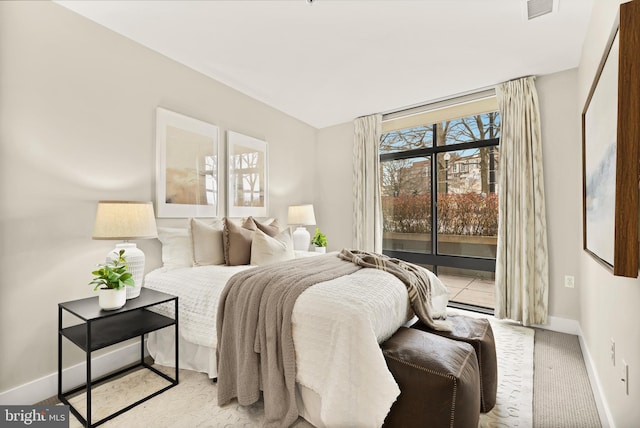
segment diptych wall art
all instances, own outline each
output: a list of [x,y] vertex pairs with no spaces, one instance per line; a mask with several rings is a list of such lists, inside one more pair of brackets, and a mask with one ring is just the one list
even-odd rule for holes
[[217,126],[161,108],[157,108],[156,115],[156,196],[158,217],[212,217],[220,215],[219,184],[221,166],[220,147]]
[[229,131],[227,135],[228,141],[227,163],[228,181],[228,217],[244,217],[248,216],[263,217],[268,216],[268,177],[267,142],[235,132]]

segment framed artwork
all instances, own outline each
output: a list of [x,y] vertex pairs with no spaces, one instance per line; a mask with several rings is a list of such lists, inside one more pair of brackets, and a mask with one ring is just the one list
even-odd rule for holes
[[610,267],[614,265],[616,157],[617,139],[617,122],[619,38],[617,31],[608,48],[608,53],[592,90],[591,96],[583,113],[584,207],[584,246],[587,251]]
[[640,16],[639,2],[631,2],[636,4],[636,11],[632,11],[621,5],[620,13],[612,31],[593,83],[582,114],[583,154],[583,247],[588,253],[618,276],[638,277],[638,164],[639,160],[638,139],[640,135],[640,111],[638,97],[629,94],[640,94],[640,61],[630,45],[632,31],[638,32],[638,22],[629,26],[628,19],[640,20],[635,15]]
[[158,107],[156,111],[156,193],[157,208],[156,212],[158,217],[214,217],[219,215],[220,202],[219,197],[221,163],[218,127],[211,124]]
[[229,131],[228,136],[227,168],[228,174],[228,217],[244,217],[248,216],[261,217],[266,217],[268,210],[268,175],[267,142],[235,132]]

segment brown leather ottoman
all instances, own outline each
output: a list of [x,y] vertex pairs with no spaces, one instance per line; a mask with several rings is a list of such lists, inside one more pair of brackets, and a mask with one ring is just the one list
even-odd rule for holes
[[401,392],[386,418],[383,426],[387,428],[440,427],[461,428],[478,427],[480,412],[480,388],[479,371],[474,349],[468,344],[448,339],[418,330],[402,327],[389,339],[381,345],[386,362],[400,388]]
[[449,315],[446,319],[452,323],[452,332],[435,331],[429,328],[426,325],[419,321],[412,325],[411,328],[415,328],[455,340],[465,342],[471,344],[475,350],[480,371],[481,401],[481,412],[488,412],[496,405],[497,383],[497,360],[495,346],[495,342],[491,326],[488,320],[483,318],[476,318],[460,315]]

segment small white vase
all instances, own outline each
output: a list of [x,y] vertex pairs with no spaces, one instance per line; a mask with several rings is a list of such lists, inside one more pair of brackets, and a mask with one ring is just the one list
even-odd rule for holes
[[320,253],[326,253],[326,247],[321,247],[315,246],[317,247],[313,247],[315,248],[315,252]]
[[125,287],[121,289],[99,289],[98,292],[99,306],[104,310],[115,310],[120,308],[125,305],[127,296]]

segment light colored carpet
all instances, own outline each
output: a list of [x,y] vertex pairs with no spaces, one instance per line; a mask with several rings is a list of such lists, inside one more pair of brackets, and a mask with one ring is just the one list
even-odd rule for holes
[[[100,426],[125,428],[134,427],[174,428],[219,427],[262,427],[263,413],[262,401],[250,406],[241,406],[235,403],[222,407],[217,406],[217,388],[205,374],[187,370],[180,370],[180,384],[174,387]],[[170,383],[148,370],[138,370],[115,380],[104,384],[92,390],[92,421],[94,422],[136,401],[150,392],[159,390]],[[86,417],[86,395],[82,394],[69,400],[82,415]],[[300,417],[294,426],[298,428],[311,428],[313,427]],[[71,416],[70,428],[78,428],[83,427],[75,417]],[[175,369],[157,366],[158,368],[172,377]]]
[[[262,427],[263,407],[261,402],[249,407],[232,404],[222,407],[216,405],[216,387],[205,374],[181,369],[179,385],[161,394],[106,423],[103,427],[173,427]],[[534,330],[490,318],[496,341],[499,371],[499,383],[496,407],[486,415],[481,415],[480,428],[504,427],[530,427],[532,418],[533,350]],[[167,381],[147,370],[140,370],[92,389],[92,419],[95,421],[134,402],[141,397],[168,385]],[[84,416],[86,399],[83,393],[70,400]],[[297,428],[310,428],[310,424],[301,418],[293,425]],[[82,426],[72,415],[70,427],[75,428]],[[173,369],[157,367],[173,377]]]
[[534,387],[534,406],[536,410],[534,414],[533,426],[537,428],[600,428],[601,424],[580,346],[578,336],[537,329],[535,341],[535,367],[536,373]]

